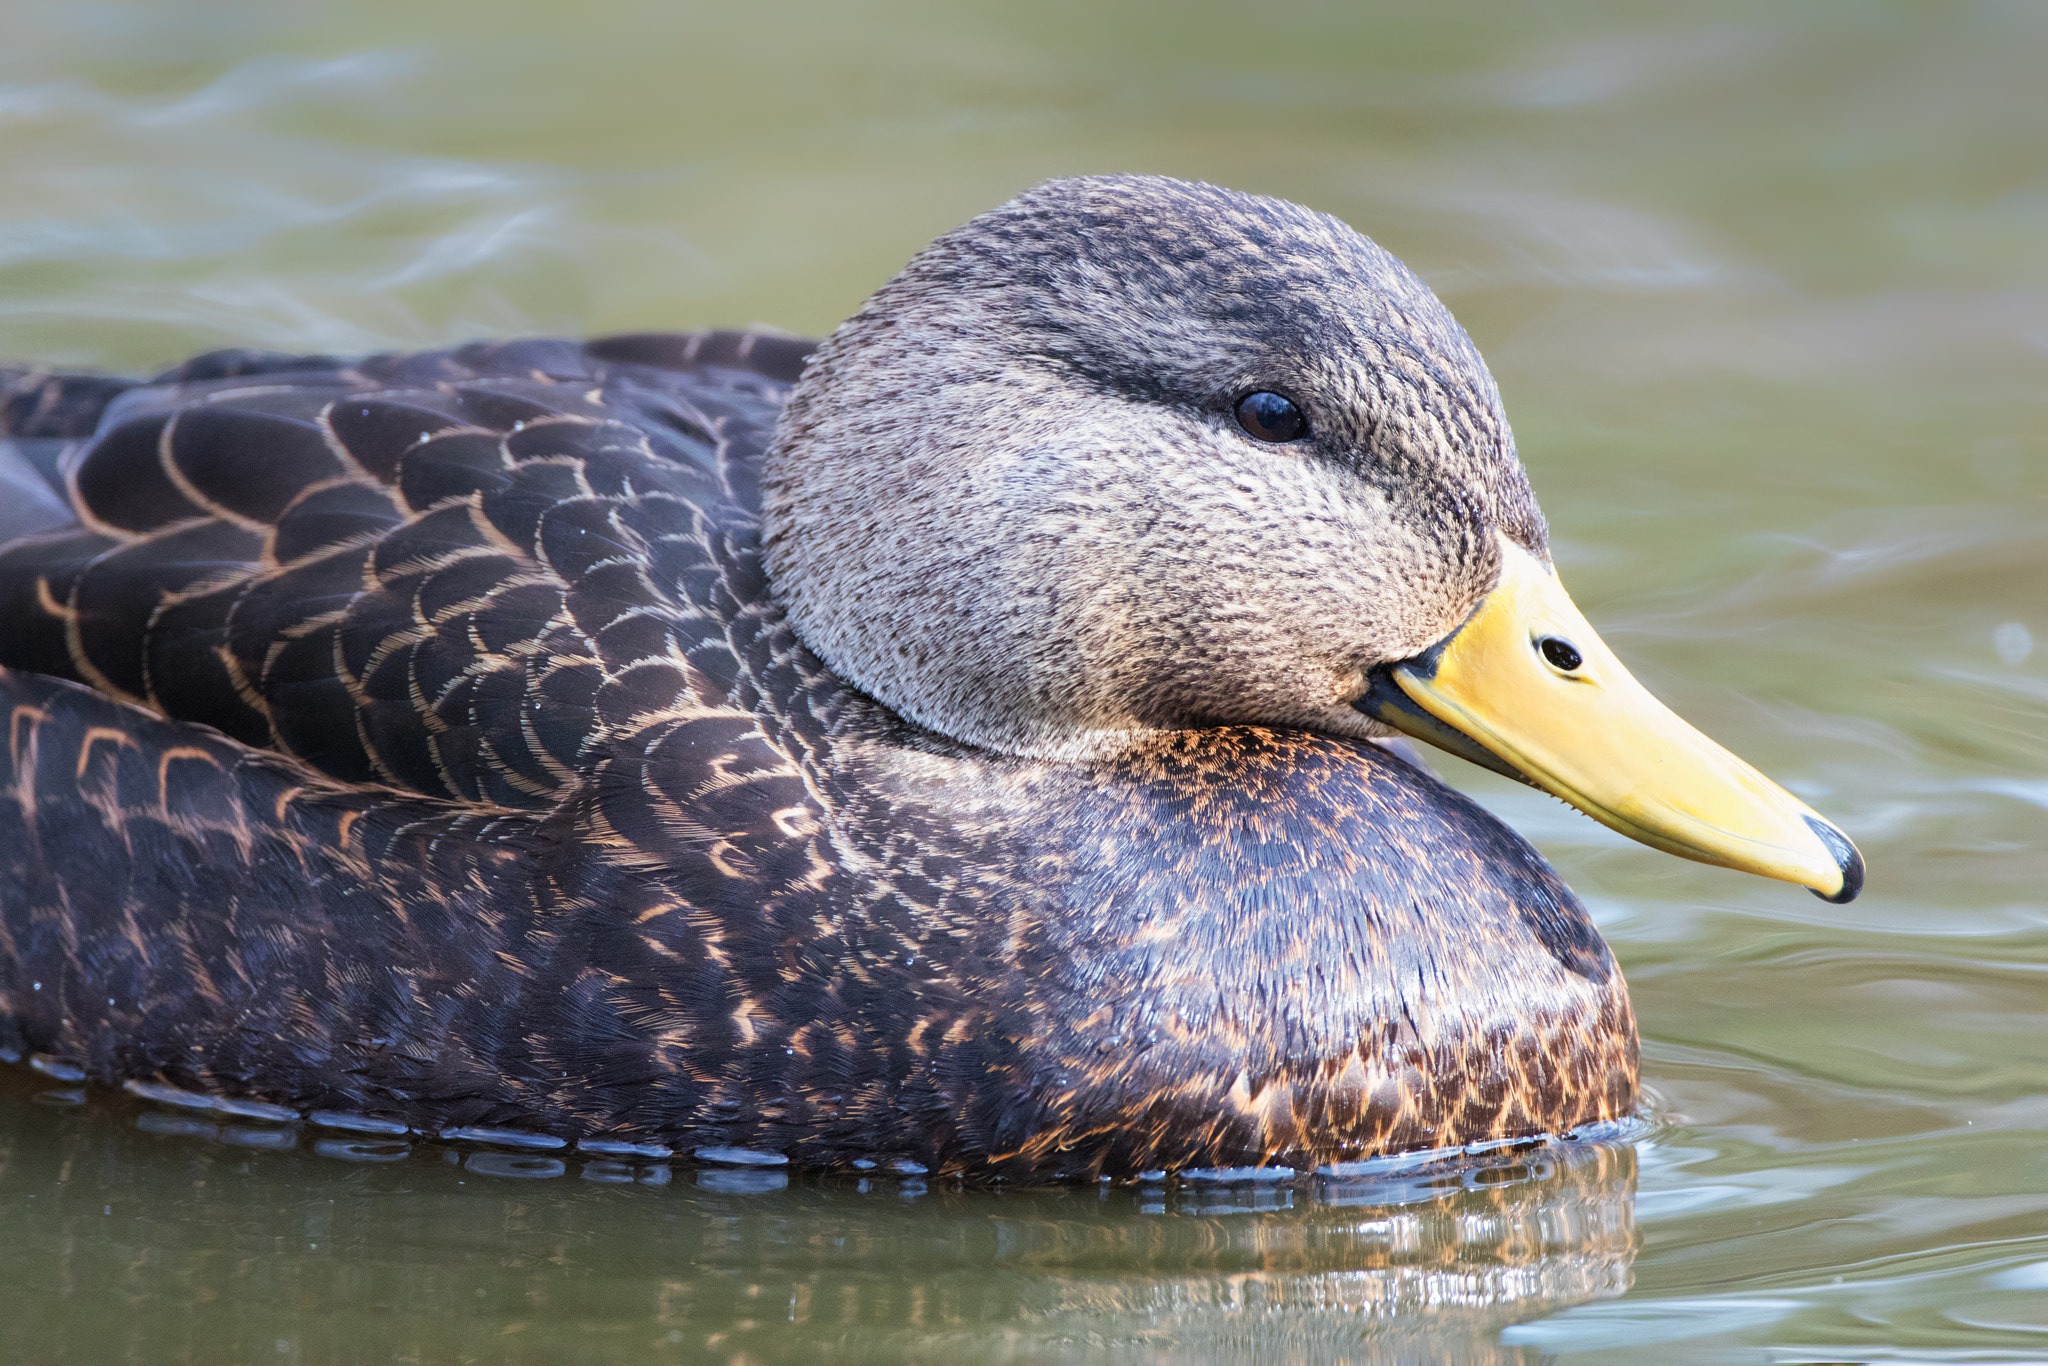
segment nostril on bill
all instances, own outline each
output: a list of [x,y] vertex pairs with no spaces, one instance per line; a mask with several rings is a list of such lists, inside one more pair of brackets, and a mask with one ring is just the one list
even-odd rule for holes
[[1567,640],[1553,636],[1545,636],[1537,642],[1539,651],[1552,666],[1564,672],[1576,671],[1583,664],[1583,658],[1579,650]]

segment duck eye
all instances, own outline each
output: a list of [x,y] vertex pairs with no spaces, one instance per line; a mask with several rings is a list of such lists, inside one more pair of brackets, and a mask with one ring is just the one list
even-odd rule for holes
[[1243,429],[1254,438],[1267,443],[1282,443],[1298,440],[1308,434],[1308,424],[1306,418],[1292,401],[1277,393],[1269,391],[1256,391],[1240,399],[1236,407],[1236,416]]
[[1572,644],[1558,637],[1548,636],[1537,642],[1540,652],[1551,665],[1563,672],[1572,672],[1580,668],[1583,662],[1581,654]]

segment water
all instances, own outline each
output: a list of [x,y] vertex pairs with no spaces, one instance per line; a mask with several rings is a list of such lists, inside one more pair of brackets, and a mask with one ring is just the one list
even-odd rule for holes
[[0,1294],[14,1355],[32,1361],[1582,1361],[2048,1361],[2048,598],[2048,121],[2039,96],[2048,10],[2008,4],[1009,5],[189,3],[12,3],[0,56],[0,354],[132,370],[223,343],[356,350],[492,334],[758,323],[823,331],[927,238],[1050,173],[1146,168],[1294,197],[1340,214],[1406,258],[1444,295],[1494,365],[1575,596],[1642,677],[1688,717],[1845,825],[1871,860],[1870,891],[1846,908],[1632,846],[1534,793],[1454,774],[1537,841],[1595,910],[1628,975],[1642,1022],[1650,1121],[1633,1139],[1307,1189],[957,1191],[907,1178],[822,1182],[800,1174],[391,1145],[193,1118],[11,1068],[0,1083]]

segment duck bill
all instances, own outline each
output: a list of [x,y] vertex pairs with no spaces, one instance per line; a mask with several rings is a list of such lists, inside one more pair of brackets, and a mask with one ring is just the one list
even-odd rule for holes
[[1360,708],[1405,732],[1548,791],[1619,833],[1669,853],[1804,885],[1829,902],[1849,902],[1861,888],[1864,864],[1848,838],[1803,803],[1680,719],[1631,676],[1577,610],[1549,565],[1502,536],[1502,578],[1457,631],[1425,654],[1382,670]]

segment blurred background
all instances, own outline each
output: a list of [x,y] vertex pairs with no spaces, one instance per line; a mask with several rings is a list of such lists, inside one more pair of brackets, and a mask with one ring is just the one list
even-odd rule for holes
[[1401,256],[1444,297],[1493,365],[1574,595],[1624,658],[1677,710],[1844,824],[1870,859],[1869,892],[1849,907],[1632,846],[1538,795],[1440,765],[1541,846],[1593,908],[1628,973],[1643,1026],[1650,1125],[1620,1153],[1516,1170],[1513,1198],[1458,1177],[1379,1191],[1184,1198],[849,1189],[506,1168],[439,1151],[327,1152],[188,1123],[15,1076],[0,1093],[0,1303],[40,1360],[1255,1360],[1566,1359],[1707,1361],[2048,1360],[2048,231],[2048,8],[2028,0],[1941,4],[1500,0],[1496,3],[823,3],[6,0],[0,55],[0,357],[137,372],[224,344],[348,352],[525,333],[757,324],[824,333],[930,237],[1049,175],[1158,171],[1291,198],[1339,215]]

